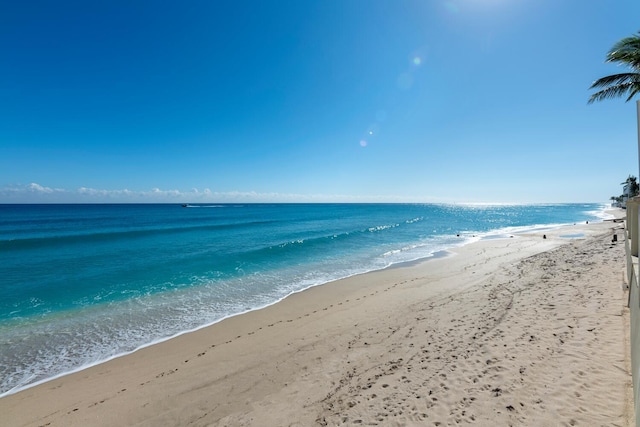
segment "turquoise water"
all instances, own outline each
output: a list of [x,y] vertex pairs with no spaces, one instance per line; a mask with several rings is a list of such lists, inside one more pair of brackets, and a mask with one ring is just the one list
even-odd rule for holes
[[91,365],[237,314],[269,305],[296,291],[337,279],[414,260],[428,258],[438,252],[482,238],[585,221],[597,221],[605,218],[603,204],[511,205],[365,204],[286,204],[206,205],[183,208],[179,205],[128,205],[0,205],[0,395]]

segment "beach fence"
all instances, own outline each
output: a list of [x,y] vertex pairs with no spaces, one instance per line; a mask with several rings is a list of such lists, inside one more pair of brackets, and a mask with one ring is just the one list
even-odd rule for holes
[[629,288],[629,299],[628,303],[630,311],[630,338],[631,356],[634,408],[636,416],[635,423],[636,427],[640,427],[640,418],[636,415],[640,413],[640,298],[640,273],[638,261],[638,250],[640,239],[639,219],[640,205],[640,197],[634,197],[627,202],[626,212],[625,245],[627,273],[627,281]]
[[[640,294],[639,284],[640,280],[640,274],[638,260],[638,248],[640,240],[639,217],[640,197],[633,197],[627,201],[626,212],[625,243],[627,274],[627,283],[629,287],[630,333],[631,360],[635,421],[636,427],[640,427],[640,420],[638,416],[640,412]],[[640,169],[640,100],[636,100],[638,148],[638,164]]]

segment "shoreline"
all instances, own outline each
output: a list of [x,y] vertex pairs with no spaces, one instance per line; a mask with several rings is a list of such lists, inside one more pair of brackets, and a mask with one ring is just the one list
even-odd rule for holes
[[[503,229],[495,230],[489,232],[470,235],[459,234],[458,237],[463,240],[460,244],[436,251],[428,256],[412,260],[397,262],[382,268],[355,274],[326,282],[319,283],[290,293],[277,300],[262,306],[227,315],[212,322],[193,328],[178,332],[174,334],[139,346],[132,350],[117,354],[101,360],[80,366],[65,372],[57,374],[51,377],[42,379],[26,385],[18,386],[4,392],[0,392],[0,399],[69,375],[75,374],[118,358],[125,357],[148,347],[154,346],[179,337],[183,335],[192,333],[215,325],[233,317],[245,315],[254,311],[259,311],[279,303],[296,294],[308,291],[310,289],[353,278],[392,269],[400,269],[419,265],[426,262],[455,255],[456,249],[486,240],[505,239],[535,233],[541,233],[576,226],[576,223],[568,224],[535,225],[523,227],[517,227],[508,231]],[[601,211],[606,215],[614,217],[609,219],[602,218],[596,222],[615,221],[626,213],[622,210],[615,208],[606,208]],[[570,236],[558,236],[564,238],[573,238]]]
[[[370,274],[392,269],[409,267],[418,265],[436,259],[456,255],[449,249],[437,251],[430,256],[414,260],[395,263],[381,269],[368,271],[363,273],[359,273],[339,279],[312,285],[306,288],[295,291],[271,303],[245,311],[231,314],[206,324],[187,330],[179,332],[175,334],[140,346],[130,351],[114,355],[108,358],[90,364],[84,365],[67,372],[61,373],[52,377],[46,378],[24,386],[18,386],[0,394],[0,399],[47,383],[61,378],[81,372],[122,357],[126,357],[146,348],[161,344],[179,337],[183,335],[193,333],[216,325],[227,320],[238,316],[242,316],[274,306],[299,293],[305,292],[316,287],[324,286],[332,283],[347,280],[354,277]],[[474,242],[462,244],[463,246]]]
[[[253,425],[246,414],[257,413],[277,424],[290,418],[276,419],[292,411],[286,409],[294,397],[307,394],[298,408],[314,408],[337,391],[327,393],[351,364],[358,372],[374,359],[370,349],[379,348],[382,354],[394,353],[383,343],[376,343],[376,336],[386,328],[402,328],[414,321],[407,311],[416,301],[432,304],[465,296],[465,292],[479,292],[485,280],[505,265],[580,242],[590,242],[618,227],[616,223],[604,221],[587,225],[575,225],[544,231],[549,239],[541,240],[542,232],[524,233],[513,239],[484,239],[452,250],[455,255],[438,258],[432,257],[400,267],[392,267],[309,288],[295,293],[269,306],[230,317],[210,325],[137,350],[133,352],[0,398],[0,410],[18,425],[38,425],[46,422],[79,425],[98,418],[97,425],[143,423],[186,424],[203,425],[220,422],[224,425]],[[584,237],[567,239],[560,236],[570,231],[583,233]],[[359,406],[355,399],[353,407],[346,403],[344,414]],[[197,389],[206,395],[206,403],[194,394]],[[318,357],[304,358],[304,353],[317,353]],[[357,338],[368,335],[368,340],[359,342]],[[441,317],[430,320],[440,322]]]

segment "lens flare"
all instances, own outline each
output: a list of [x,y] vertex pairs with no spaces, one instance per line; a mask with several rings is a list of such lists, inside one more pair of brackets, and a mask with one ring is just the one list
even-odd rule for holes
[[367,135],[374,136],[372,135],[377,135],[379,132],[379,127],[377,123],[373,123],[369,125],[367,129]]

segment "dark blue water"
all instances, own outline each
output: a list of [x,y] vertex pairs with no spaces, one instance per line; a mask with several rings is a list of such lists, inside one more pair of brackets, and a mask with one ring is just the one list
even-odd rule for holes
[[359,204],[291,204],[207,205],[192,207],[162,205],[0,205],[0,394],[111,358],[182,332],[210,324],[228,316],[270,305],[291,293],[326,282],[412,260],[427,258],[435,253],[488,236],[572,223],[604,219],[602,204],[511,205]]

